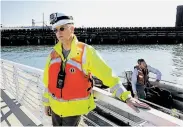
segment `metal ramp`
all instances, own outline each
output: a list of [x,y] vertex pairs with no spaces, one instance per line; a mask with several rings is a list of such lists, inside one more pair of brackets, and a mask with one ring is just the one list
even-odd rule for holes
[[[27,115],[27,117],[31,119],[36,126],[47,125],[51,125],[51,118],[44,115],[44,111],[42,103],[41,98],[44,88],[42,82],[42,78],[43,70],[16,63],[9,61],[1,59],[1,70],[0,75],[1,83],[1,87],[5,93],[9,93],[8,96],[12,95],[17,102],[14,106],[21,105],[20,107],[24,107],[22,111]],[[80,126],[128,126],[126,125],[135,126],[183,126],[183,121],[173,117],[160,111],[156,110],[152,108],[151,110],[140,109],[140,113],[137,113],[134,111],[124,103],[112,97],[111,94],[107,91],[102,90],[98,88],[94,87],[93,93],[96,99],[97,108],[93,111],[88,114],[83,116]],[[24,124],[22,120],[21,125],[25,127],[25,122]],[[5,120],[1,120],[2,124]],[[2,100],[3,96],[1,95]],[[19,116],[15,116],[18,118]],[[23,117],[26,118],[26,116]],[[1,116],[2,117],[2,113]]]

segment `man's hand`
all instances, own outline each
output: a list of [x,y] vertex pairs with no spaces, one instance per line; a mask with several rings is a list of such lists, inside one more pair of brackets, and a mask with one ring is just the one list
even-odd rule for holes
[[50,106],[45,106],[45,113],[47,116],[51,116],[51,110]]
[[144,103],[139,101],[139,100],[136,99],[131,97],[130,99],[129,97],[126,101],[127,105],[131,107],[131,108],[137,112],[140,112],[138,108],[137,107],[146,109],[150,109],[150,106]]

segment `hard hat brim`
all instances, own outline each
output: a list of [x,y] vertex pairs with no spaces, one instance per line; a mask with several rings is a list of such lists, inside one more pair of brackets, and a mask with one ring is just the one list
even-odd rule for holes
[[67,20],[61,20],[52,25],[52,30],[59,26],[60,26],[71,23],[74,24],[74,21],[72,20],[65,19]]

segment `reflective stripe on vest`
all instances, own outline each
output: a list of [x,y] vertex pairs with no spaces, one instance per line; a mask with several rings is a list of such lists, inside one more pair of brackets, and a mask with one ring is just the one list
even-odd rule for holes
[[47,103],[49,102],[49,99],[44,97],[42,97],[42,102]]
[[66,102],[73,101],[82,100],[86,100],[90,98],[90,95],[86,96],[88,97],[76,99],[65,100],[60,98],[61,99],[59,99],[53,95],[53,94],[49,92],[50,97],[51,97],[55,100],[59,101],[60,102]]
[[77,61],[69,60],[68,59],[67,64],[69,64],[76,67],[81,71],[82,71],[82,66],[81,68],[82,65],[81,64],[76,62]]
[[58,58],[51,60],[50,64],[59,63],[61,62],[61,58]]

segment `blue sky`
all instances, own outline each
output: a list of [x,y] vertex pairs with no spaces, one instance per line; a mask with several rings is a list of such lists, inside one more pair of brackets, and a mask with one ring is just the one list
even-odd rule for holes
[[[77,0],[67,0],[63,1],[1,1],[1,23],[5,26],[24,26],[31,25],[31,21],[33,18],[37,22],[42,22],[43,18],[42,16],[44,12],[44,18],[48,26],[49,24],[49,14],[55,12],[63,12],[73,16],[75,21],[76,26],[87,26],[85,27],[94,26],[109,26],[109,27],[113,26],[132,27],[136,26],[137,27],[143,26],[147,27],[152,26],[175,26],[176,13],[176,9],[177,5],[183,5],[183,0],[161,1],[156,0],[152,1],[148,0],[140,1],[131,0],[125,1],[124,0],[116,1],[93,0],[89,1],[85,0],[81,1]],[[43,25],[40,23],[36,23],[36,25]]]

